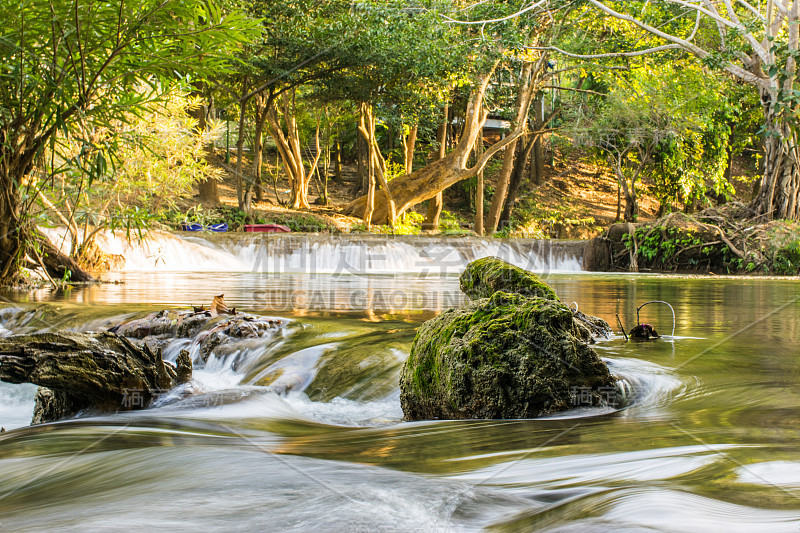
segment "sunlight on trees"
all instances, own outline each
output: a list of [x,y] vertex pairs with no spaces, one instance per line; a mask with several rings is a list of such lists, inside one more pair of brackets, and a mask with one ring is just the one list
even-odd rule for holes
[[[199,67],[208,73],[224,68],[229,53],[254,36],[254,24],[242,14],[225,12],[213,3],[190,0],[163,0],[159,2],[121,2],[113,4],[99,2],[26,0],[0,3],[0,137],[0,187],[4,192],[0,197],[0,282],[13,283],[18,277],[29,243],[27,236],[31,230],[30,209],[39,197],[38,191],[52,183],[52,177],[34,174],[44,158],[57,147],[56,135],[80,140],[89,147],[93,145],[87,134],[93,128],[110,128],[165,93],[186,74]],[[107,162],[102,152],[97,152],[94,165],[98,175],[102,174]]]

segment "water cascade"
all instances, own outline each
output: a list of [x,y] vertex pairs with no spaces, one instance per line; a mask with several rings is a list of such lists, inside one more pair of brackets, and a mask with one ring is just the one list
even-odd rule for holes
[[[28,428],[36,386],[0,383],[0,509],[0,531],[112,531],[128,529],[190,531],[544,531],[795,532],[800,531],[797,375],[800,295],[796,280],[688,278],[634,275],[556,274],[546,279],[564,302],[578,302],[582,311],[613,322],[617,313],[631,324],[642,301],[669,301],[676,311],[676,335],[646,342],[627,342],[617,334],[594,345],[620,382],[621,395],[599,405],[575,391],[574,409],[539,419],[403,422],[398,385],[401,366],[422,321],[464,301],[457,276],[467,261],[480,255],[496,255],[537,272],[580,271],[580,249],[577,243],[333,235],[174,235],[155,233],[151,241],[129,244],[120,233],[101,236],[100,244],[107,252],[125,255],[124,271],[105,275],[121,282],[7,294],[0,308],[0,336],[51,330],[99,330],[167,308],[187,309],[224,292],[226,303],[242,312],[280,321],[280,327],[202,351],[203,337],[216,334],[214,322],[195,334],[157,339],[171,361],[183,347],[195,358],[194,381],[164,393],[150,409],[84,417]],[[654,305],[639,317],[654,324],[669,324],[673,315],[668,306]]]
[[[481,257],[496,256],[523,268],[537,272],[574,272],[582,270],[583,243],[579,241],[490,239],[330,234],[282,234],[276,235],[231,233],[225,234],[174,234],[152,230],[143,241],[134,235],[129,238],[121,231],[98,234],[97,243],[105,253],[124,257],[119,269],[123,272],[226,272],[283,273],[459,275],[470,261]],[[50,229],[46,232],[56,245],[67,251],[71,248],[70,238],[63,230]]]

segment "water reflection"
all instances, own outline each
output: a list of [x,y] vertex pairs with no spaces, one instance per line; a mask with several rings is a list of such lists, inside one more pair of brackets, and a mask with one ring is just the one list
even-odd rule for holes
[[[282,338],[251,353],[239,370],[207,368],[202,395],[149,410],[27,428],[18,426],[30,416],[32,388],[0,384],[0,424],[18,428],[0,435],[0,519],[4,530],[105,530],[137,527],[216,531],[269,529],[306,530],[683,531],[800,531],[800,395],[799,390],[800,294],[796,281],[685,279],[639,276],[551,275],[547,278],[563,300],[614,323],[617,315],[631,328],[639,305],[648,300],[668,300],[675,308],[678,322],[674,339],[628,344],[618,335],[595,348],[634,389],[633,404],[616,412],[577,412],[539,420],[401,422],[396,378],[419,322],[462,301],[456,277],[220,274],[126,274],[121,285],[100,285],[59,294],[35,293],[13,310],[0,311],[0,326],[14,332],[55,327],[100,328],[117,318],[170,305],[198,304],[223,291],[230,306],[294,319]],[[667,307],[649,305],[643,318],[666,332],[673,318]],[[282,396],[261,386],[292,374],[303,388]]]

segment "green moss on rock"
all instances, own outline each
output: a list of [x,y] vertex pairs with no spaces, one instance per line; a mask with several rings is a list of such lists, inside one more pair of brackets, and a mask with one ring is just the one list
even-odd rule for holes
[[538,278],[535,274],[510,264],[496,257],[486,257],[470,263],[460,277],[460,288],[471,299],[487,298],[497,291],[503,291],[509,293],[515,293],[530,297],[538,297],[550,300],[558,300],[556,293],[552,288]]
[[[401,405],[407,419],[530,418],[572,408],[572,387],[589,387],[599,403],[598,387],[614,387],[614,379],[598,355],[583,340],[586,334],[569,309],[556,299],[553,290],[541,283],[547,290],[530,285],[528,290],[538,290],[549,297],[543,297],[497,291],[488,298],[473,301],[458,309],[452,309],[425,323],[420,327],[401,375]],[[467,286],[480,291],[488,290],[489,285],[473,283]],[[467,270],[473,273],[467,280],[476,280],[474,262]],[[481,260],[490,267],[498,264]],[[519,276],[520,282],[530,278]]]

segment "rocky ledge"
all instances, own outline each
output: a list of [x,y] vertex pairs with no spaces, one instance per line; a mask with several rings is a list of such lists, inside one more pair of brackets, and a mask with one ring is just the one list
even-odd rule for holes
[[[157,396],[192,380],[193,365],[202,366],[212,355],[218,358],[239,357],[244,348],[267,341],[283,324],[281,320],[236,312],[227,309],[220,294],[209,309],[181,310],[169,309],[125,321],[99,333],[52,332],[10,336],[0,339],[0,380],[12,383],[32,383],[40,386],[36,396],[32,425],[86,414],[108,413],[147,408]],[[162,349],[171,353],[174,364],[163,360]],[[231,366],[235,369],[238,361],[234,359]]]
[[187,352],[182,352],[175,366],[164,362],[159,351],[153,351],[146,345],[140,348],[124,337],[111,332],[93,333],[46,333],[13,336],[0,339],[0,380],[12,383],[31,383],[39,385],[32,424],[54,421],[77,415],[82,412],[114,412],[147,407],[157,395],[191,379],[192,365]]

